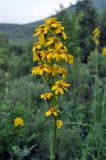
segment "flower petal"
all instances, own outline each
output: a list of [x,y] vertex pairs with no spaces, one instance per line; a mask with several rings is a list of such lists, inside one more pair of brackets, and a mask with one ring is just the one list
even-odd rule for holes
[[46,111],[48,112],[45,112],[46,117],[48,117],[52,114],[51,111]]

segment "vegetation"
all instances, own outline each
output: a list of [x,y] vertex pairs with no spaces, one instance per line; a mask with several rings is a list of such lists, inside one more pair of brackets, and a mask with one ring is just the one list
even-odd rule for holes
[[[66,65],[68,69],[67,81],[72,85],[65,94],[65,96],[61,96],[58,101],[59,105],[59,108],[63,122],[62,128],[57,130],[57,135],[56,160],[105,160],[106,158],[106,100],[106,29],[105,10],[101,7],[106,1],[101,0],[100,7],[102,9],[95,9],[91,1],[85,0],[74,6],[73,12],[70,12],[70,8],[63,10],[59,13],[57,15],[58,20],[61,21],[65,28],[65,33],[69,36],[65,43],[67,46],[69,51],[74,57],[74,64]],[[40,96],[43,92],[47,92],[46,85],[42,83],[42,79],[39,75],[35,78],[31,73],[32,67],[37,65],[37,62],[32,62],[33,57],[32,52],[32,44],[33,38],[31,38],[35,28],[35,24],[30,24],[23,26],[6,25],[0,24],[0,98],[0,160],[49,160],[49,122],[44,113],[47,111],[47,103],[41,100]],[[99,4],[100,1],[96,0],[94,4]],[[31,30],[25,34],[27,30]],[[36,27],[41,23],[40,21]],[[17,28],[18,26],[18,30],[14,30]],[[23,39],[27,39],[24,42]]]

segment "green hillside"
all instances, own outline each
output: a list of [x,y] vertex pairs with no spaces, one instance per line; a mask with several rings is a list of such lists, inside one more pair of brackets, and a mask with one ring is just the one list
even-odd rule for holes
[[33,40],[33,34],[35,27],[39,25],[39,24],[43,22],[41,21],[39,21],[37,22],[24,25],[12,24],[0,24],[0,32],[5,33],[8,37],[8,39],[10,40],[10,44],[11,43],[14,44],[12,43],[17,44],[26,43]]

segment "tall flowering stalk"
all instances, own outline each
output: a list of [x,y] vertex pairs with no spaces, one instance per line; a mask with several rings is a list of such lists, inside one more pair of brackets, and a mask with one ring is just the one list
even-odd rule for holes
[[64,67],[63,62],[71,64],[73,64],[73,57],[72,55],[68,53],[68,49],[62,41],[67,39],[68,38],[64,31],[64,28],[61,23],[57,21],[57,18],[48,18],[50,19],[46,19],[44,24],[40,25],[35,31],[35,32],[34,36],[38,36],[38,41],[34,43],[32,51],[33,51],[33,61],[38,63],[37,64],[37,65],[33,67],[32,72],[33,75],[35,76],[39,75],[43,77],[47,85],[49,91],[41,94],[41,99],[48,102],[48,109],[44,115],[52,121],[51,130],[50,150],[50,160],[55,160],[55,150],[56,142],[57,128],[61,128],[63,124],[63,121],[58,118],[60,113],[59,105],[58,101],[59,97],[65,94],[68,90],[68,89],[71,85],[66,82],[65,79],[67,75],[67,69],[68,68]]
[[[100,29],[97,27],[93,30],[92,34],[92,38],[94,42],[95,46],[95,58],[96,62],[95,75],[95,89],[94,93],[95,101],[95,107],[97,103],[97,95],[98,81],[98,51],[100,43],[100,39],[101,33]],[[95,122],[95,117],[94,120]]]
[[[82,159],[86,159],[86,158],[89,153],[89,149],[91,138],[92,131],[94,126],[96,122],[97,106],[97,102],[98,102],[97,98],[98,90],[98,78],[99,80],[98,73],[98,49],[100,44],[100,40],[101,32],[99,28],[97,26],[92,32],[92,39],[95,45],[94,55],[95,59],[95,76],[93,88],[93,94],[94,100],[92,104],[93,110],[94,111],[96,112],[92,115],[91,124],[89,126],[89,131],[88,135],[86,139],[86,144],[83,152]],[[90,58],[91,59],[92,57],[92,53]]]
[[95,44],[95,48],[96,60],[96,77],[97,79],[98,71],[98,48],[100,44],[100,40],[101,32],[99,28],[97,27],[93,30],[92,34],[92,38]]
[[[103,120],[105,116],[105,112],[106,100],[106,78],[105,76],[104,83],[103,94],[103,98],[101,106],[101,115],[100,120],[101,124],[102,128],[101,126],[102,132],[104,127],[103,125],[104,125],[103,121],[105,120]],[[98,150],[97,159],[100,159],[101,152],[104,139],[103,138],[103,134],[100,138],[99,149]],[[105,58],[106,54],[106,47],[103,47],[102,50],[102,54]]]

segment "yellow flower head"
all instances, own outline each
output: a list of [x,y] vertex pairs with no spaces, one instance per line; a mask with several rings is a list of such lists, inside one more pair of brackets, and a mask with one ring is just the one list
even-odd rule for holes
[[101,32],[99,28],[97,27],[93,30],[92,34],[95,36],[100,37]]
[[34,36],[40,35],[43,34],[47,34],[47,33],[49,29],[45,24],[43,24],[39,26],[40,27],[36,29],[35,32]]
[[49,70],[49,66],[45,64],[41,64],[41,65],[34,67],[33,66],[32,73],[34,75],[42,75],[46,73],[47,73],[51,72]]
[[98,46],[100,43],[100,38],[101,32],[99,28],[97,27],[93,30],[92,34],[93,36],[92,40],[93,38],[94,43]]
[[102,48],[102,53],[105,57],[106,55],[106,47]]
[[58,73],[59,69],[59,66],[57,64],[53,64],[55,65],[49,67],[49,69],[51,76],[54,76],[58,74],[59,72]]
[[59,61],[63,60],[67,61],[67,56],[65,52],[63,51],[65,50],[60,49],[62,50],[54,50],[53,58],[57,61]]
[[60,66],[56,64],[53,64],[53,66],[48,67],[49,71],[49,75],[50,74],[53,76],[60,75],[62,78],[63,80],[65,78],[67,73],[67,69]]
[[61,22],[58,22],[56,17],[54,18],[50,18],[46,20],[46,25],[50,27],[51,31],[56,34],[61,34],[63,37],[65,41],[67,38],[67,36],[64,32],[64,28],[61,24]]
[[59,110],[54,107],[51,107],[48,111],[47,110],[45,114],[47,118],[48,117],[52,115],[56,117],[57,115],[58,117]]
[[24,120],[22,118],[18,117],[17,116],[14,120],[14,126],[16,127],[25,125],[24,124]]
[[33,53],[33,60],[34,62],[39,61],[37,62],[41,61],[41,52],[37,51],[39,52]]
[[58,81],[54,83],[56,84],[52,86],[52,91],[56,91],[55,92],[56,95],[60,94],[63,95],[64,94],[64,90],[67,91],[67,88],[71,85],[67,83],[62,80],[58,80]]
[[64,40],[66,40],[68,38],[66,34],[64,32],[64,27],[60,25],[59,25],[55,32],[57,34],[61,34],[62,35]]
[[45,61],[51,62],[51,60],[53,57],[53,49],[48,49],[46,50],[41,52],[42,61],[43,60],[47,60]]
[[47,92],[41,95],[41,99],[48,100],[54,95],[50,92]]
[[34,43],[32,50],[33,53],[36,53],[36,51],[41,49],[41,45],[38,43]]
[[61,22],[58,22],[56,17],[52,18],[49,18],[45,20],[47,26],[49,26],[49,27],[54,29],[58,27],[60,23],[61,25]]
[[49,38],[46,44],[48,45],[46,46],[52,45],[54,48],[55,49],[59,50],[60,49],[64,46],[63,45],[61,41],[56,37],[51,37],[53,38]]
[[45,42],[45,34],[46,36],[49,30],[49,28],[44,24],[42,25],[40,25],[39,28],[36,29],[35,32],[34,36],[39,36],[39,40],[40,44],[44,44]]
[[67,69],[62,67],[59,67],[59,71],[58,69],[60,76],[61,74],[62,79],[66,79],[65,78],[67,74]]
[[73,64],[74,62],[74,58],[71,54],[67,54],[67,58],[66,62],[70,63],[68,64]]
[[63,121],[61,120],[57,120],[57,128],[59,128],[60,129],[63,125]]

